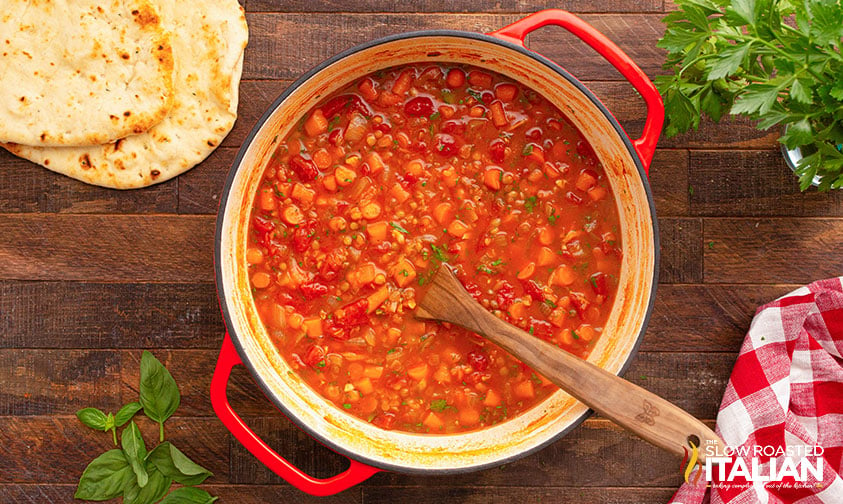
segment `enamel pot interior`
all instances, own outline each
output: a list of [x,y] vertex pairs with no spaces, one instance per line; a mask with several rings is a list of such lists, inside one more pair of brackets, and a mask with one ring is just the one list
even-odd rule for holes
[[479,66],[504,74],[542,93],[572,121],[589,141],[604,166],[615,195],[621,219],[623,258],[619,290],[605,330],[588,360],[616,374],[623,371],[631,359],[642,336],[654,296],[658,246],[653,209],[645,174],[627,136],[603,106],[577,81],[553,63],[522,48],[484,35],[450,31],[414,33],[383,39],[352,49],[324,63],[294,83],[262,118],[238,155],[224,191],[217,225],[216,260],[218,290],[227,327],[240,356],[270,400],[303,429],[334,450],[375,467],[404,472],[442,473],[475,470],[507,462],[543,447],[578,425],[589,414],[586,406],[560,391],[517,418],[475,432],[450,435],[425,435],[383,430],[341,411],[298,378],[278,352],[258,316],[250,290],[247,265],[245,257],[250,208],[276,137],[281,139],[313,105],[348,82],[375,71],[397,65],[421,62],[456,62]]

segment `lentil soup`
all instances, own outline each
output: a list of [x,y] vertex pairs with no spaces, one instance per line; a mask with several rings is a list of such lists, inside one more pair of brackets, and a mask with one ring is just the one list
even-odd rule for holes
[[448,262],[469,292],[487,309],[509,322],[584,359],[600,336],[616,294],[621,262],[617,209],[610,185],[590,145],[560,111],[539,94],[499,74],[464,65],[425,65],[398,66],[354,81],[316,105],[285,138],[277,138],[252,209],[246,258],[256,305],[264,325],[290,366],[311,386],[340,409],[384,429],[437,434],[466,432],[501,422],[531,408],[556,391],[556,387],[498,347],[459,327],[415,320],[412,313],[437,265]]

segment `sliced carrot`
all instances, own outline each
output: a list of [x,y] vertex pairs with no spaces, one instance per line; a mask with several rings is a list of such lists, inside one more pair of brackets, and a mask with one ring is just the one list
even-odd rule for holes
[[292,204],[285,207],[282,212],[282,219],[286,223],[294,226],[300,224],[304,221],[304,216],[298,206]]
[[358,404],[358,407],[361,412],[368,414],[372,413],[376,410],[378,406],[378,402],[377,398],[373,395],[369,395],[361,400]]
[[373,293],[368,296],[368,307],[367,311],[370,313],[374,312],[384,301],[386,301],[389,295],[389,290],[385,284]]
[[539,240],[541,244],[546,245],[551,245],[555,239],[555,235],[552,229],[548,227],[542,226],[539,232]]
[[396,184],[391,188],[390,193],[396,200],[399,204],[405,202],[412,195],[404,189],[400,184]]
[[446,202],[442,202],[437,205],[434,209],[432,214],[434,218],[438,223],[443,225],[447,222],[450,221],[453,216],[453,207],[450,203]]
[[517,273],[517,278],[521,280],[525,280],[530,278],[533,274],[535,270],[535,262],[531,262]]
[[310,317],[303,320],[302,326],[304,330],[308,337],[313,338],[317,338],[323,335],[322,325],[322,320],[318,317]]
[[460,220],[457,219],[452,221],[447,228],[449,234],[456,237],[461,238],[467,234],[469,230],[469,226]]
[[336,168],[334,172],[334,177],[335,175],[337,185],[344,187],[351,185],[355,181],[357,177],[357,173],[352,169],[346,166],[341,165]]
[[416,381],[420,381],[427,378],[429,372],[429,368],[427,364],[422,362],[418,364],[407,369],[408,376]]
[[553,272],[550,277],[549,284],[552,285],[568,286],[574,283],[577,277],[576,273],[571,267],[566,264],[560,264]]
[[546,247],[542,247],[538,252],[537,261],[537,266],[546,266],[552,264],[555,260],[555,254],[550,248]]
[[480,71],[474,70],[469,72],[468,76],[468,80],[471,85],[483,88],[489,88],[492,83],[492,77],[490,74]]
[[454,88],[458,88],[463,86],[465,82],[465,73],[460,69],[453,68],[449,71],[446,78],[446,81],[449,87]]
[[415,73],[413,69],[407,69],[402,72],[398,77],[395,82],[392,88],[392,93],[398,95],[402,95],[406,93],[410,88],[412,84],[414,77],[414,73]]
[[387,221],[380,221],[378,222],[371,223],[366,226],[366,231],[371,241],[376,244],[381,242],[385,240],[387,236],[388,226]]
[[367,164],[369,165],[370,173],[375,174],[379,173],[384,167],[384,162],[380,155],[376,152],[372,152],[367,155]]

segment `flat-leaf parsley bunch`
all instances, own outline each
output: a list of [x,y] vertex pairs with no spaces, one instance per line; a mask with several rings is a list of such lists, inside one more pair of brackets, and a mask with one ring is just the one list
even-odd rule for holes
[[767,129],[777,125],[787,125],[786,133],[778,140],[789,149],[800,147],[804,156],[797,168],[801,190],[807,189],[816,175],[820,177],[819,190],[843,187],[843,124],[843,56],[839,53],[843,34],[843,7],[839,0],[675,0],[679,9],[665,16],[666,32],[656,45],[669,51],[664,68],[673,70],[673,74],[656,77],[656,84],[664,98],[667,115],[665,133],[669,137],[699,126],[700,116],[704,113],[717,123],[724,114],[743,115],[758,121],[758,129]]
[[[173,414],[180,404],[180,395],[177,385],[168,370],[149,351],[143,351],[140,367],[139,401],[128,403],[115,414],[104,412],[96,408],[85,408],[77,412],[77,416],[82,423],[94,429],[112,433],[113,443],[117,445],[116,428],[130,423],[122,432],[120,448],[112,449],[95,458],[85,469],[80,479],[75,495],[77,499],[100,501],[122,496],[124,504],[210,504],[218,499],[205,491],[194,487],[213,474],[194,462],[171,443],[164,438],[164,422]],[[159,444],[149,451],[137,425],[132,419],[141,409],[148,418],[159,424]],[[184,486],[168,492],[174,481]]]

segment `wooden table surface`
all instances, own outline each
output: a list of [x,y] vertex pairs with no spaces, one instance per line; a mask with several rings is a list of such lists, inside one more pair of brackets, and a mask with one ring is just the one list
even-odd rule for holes
[[[331,499],[311,499],[278,479],[235,442],[213,414],[208,397],[210,378],[224,331],[213,283],[212,258],[215,213],[223,181],[238,147],[263,110],[293,80],[310,67],[345,48],[388,34],[419,29],[453,28],[486,33],[544,7],[563,7],[578,13],[623,48],[651,77],[659,73],[664,54],[654,46],[662,31],[663,0],[600,0],[545,2],[449,0],[396,1],[245,0],[251,35],[244,66],[239,119],[232,133],[208,160],[179,178],[147,189],[119,192],[85,185],[0,152],[0,502],[69,502],[83,468],[96,455],[110,447],[110,436],[82,427],[73,414],[87,405],[113,411],[136,397],[140,349],[151,349],[172,371],[182,391],[182,404],[167,433],[183,450],[216,473],[204,487],[228,502],[423,502],[430,503],[579,502],[664,503],[681,481],[678,459],[655,449],[596,416],[543,451],[500,468],[449,477],[420,477],[385,472]],[[800,193],[776,146],[777,132],[760,133],[744,120],[705,125],[700,132],[660,142],[651,171],[661,238],[661,271],[655,310],[639,353],[625,376],[704,419],[713,420],[741,342],[757,306],[809,281],[841,274],[840,250],[843,245],[843,194]],[[544,28],[530,37],[529,47],[553,59],[584,81],[609,107],[634,137],[642,130],[644,106],[632,88],[601,58],[558,28]],[[311,440],[271,407],[241,367],[229,385],[233,405],[278,451],[319,477],[343,471],[346,461]],[[142,424],[150,440],[155,426]]]

